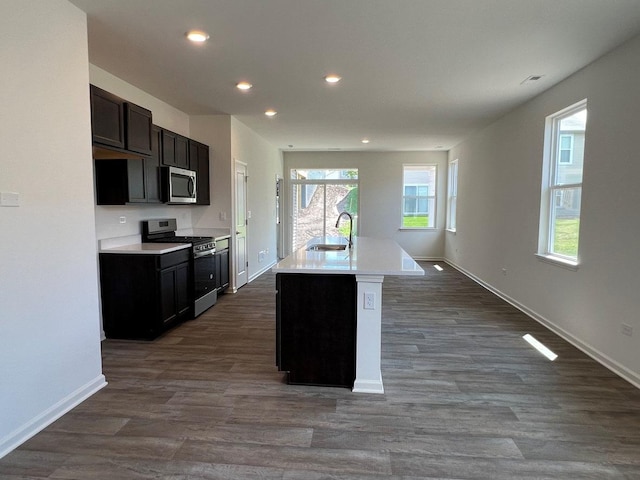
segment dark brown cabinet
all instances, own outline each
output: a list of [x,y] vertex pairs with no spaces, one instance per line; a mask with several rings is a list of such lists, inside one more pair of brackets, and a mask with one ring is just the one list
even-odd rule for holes
[[190,280],[191,276],[190,249],[186,249],[164,254],[128,254],[100,253],[100,273],[103,323],[105,333],[108,338],[153,339],[177,323],[191,317]]
[[189,140],[188,138],[171,131],[164,129],[162,131],[162,163],[166,166],[172,166],[185,169],[189,169]]
[[356,327],[356,297],[357,291],[355,275],[323,274],[276,274],[276,363],[280,371],[286,371],[288,375],[288,382],[294,384],[352,387],[355,379]]
[[91,108],[92,138],[94,143],[122,149],[125,149],[124,106],[124,100],[91,84],[90,89]]
[[151,157],[117,159],[95,160],[96,199],[97,205],[121,205],[135,203],[161,203],[160,174],[160,142],[161,130],[153,125],[151,141]]
[[151,140],[152,112],[144,108],[127,101],[91,84],[90,88],[92,131],[92,138],[94,145],[105,146],[125,153],[132,152],[138,154],[151,155]]
[[229,238],[223,239],[216,239],[215,270],[215,274],[216,282],[215,286],[219,293],[223,293],[229,286]]
[[135,203],[162,203],[161,167],[170,166],[197,171],[197,192],[196,205],[210,205],[210,184],[209,147],[166,129],[153,125],[151,111],[127,101],[96,86],[90,85],[93,150],[95,164],[96,200],[98,205],[121,205]]
[[196,204],[201,205],[210,205],[210,177],[209,154],[209,147],[206,145],[189,139],[189,169],[197,172],[197,198]]
[[139,106],[126,101],[124,105],[125,109],[126,149],[133,152],[150,155],[152,151],[152,112]]

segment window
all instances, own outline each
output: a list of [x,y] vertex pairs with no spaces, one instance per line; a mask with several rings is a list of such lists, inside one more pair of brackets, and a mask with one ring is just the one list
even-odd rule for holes
[[548,117],[546,122],[545,153],[542,193],[539,245],[539,254],[545,257],[555,259],[577,266],[580,221],[584,150],[587,115],[586,100]]
[[291,169],[290,174],[291,189],[290,208],[292,215],[291,244],[293,250],[299,249],[314,237],[330,235],[336,235],[349,236],[349,221],[343,220],[336,229],[335,224],[340,212],[347,211],[353,216],[353,235],[357,235],[358,227],[358,169]]
[[403,196],[402,219],[402,228],[435,228],[435,222],[436,169],[436,165],[405,165],[403,168]]
[[458,159],[449,162],[448,177],[448,186],[447,209],[447,229],[452,231],[456,230],[457,195],[458,183]]
[[562,134],[559,136],[559,140],[558,144],[559,146],[558,159],[558,163],[562,165],[563,164],[572,164],[573,141],[573,137],[574,138],[572,134]]

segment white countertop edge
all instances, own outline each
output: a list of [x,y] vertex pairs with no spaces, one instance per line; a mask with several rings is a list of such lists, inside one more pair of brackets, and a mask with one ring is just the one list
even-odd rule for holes
[[361,270],[333,269],[303,268],[290,268],[273,266],[272,271],[275,273],[297,273],[320,274],[339,274],[360,275],[365,276],[369,275],[374,276],[424,276],[424,270],[420,271],[396,270],[369,270],[365,271]]
[[394,240],[365,237],[354,237],[353,248],[343,251],[306,251],[309,245],[320,243],[327,244],[342,244],[347,242],[343,237],[318,237],[310,240],[307,244],[276,264],[271,271],[275,273],[332,274],[364,275],[423,276],[425,272]]
[[138,243],[136,244],[124,245],[108,248],[101,248],[98,253],[113,254],[138,254],[157,255],[169,253],[190,248],[192,244],[186,243]]

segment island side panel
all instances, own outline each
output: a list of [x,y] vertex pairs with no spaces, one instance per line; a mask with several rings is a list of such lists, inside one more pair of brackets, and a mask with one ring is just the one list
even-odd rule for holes
[[295,384],[338,386],[352,388],[355,379],[356,333],[356,281],[354,275],[308,274],[298,274],[278,273],[276,277],[277,301],[276,360],[279,370],[288,372],[288,383]]
[[383,394],[384,390],[381,371],[381,333],[382,311],[382,284],[385,276],[379,275],[356,275],[357,285],[357,333],[356,378],[354,383],[353,392]]

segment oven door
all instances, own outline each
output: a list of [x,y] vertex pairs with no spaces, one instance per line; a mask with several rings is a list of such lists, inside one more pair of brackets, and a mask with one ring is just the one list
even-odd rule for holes
[[216,303],[217,295],[215,273],[215,249],[194,253],[193,269],[194,273],[194,315],[196,317]]

